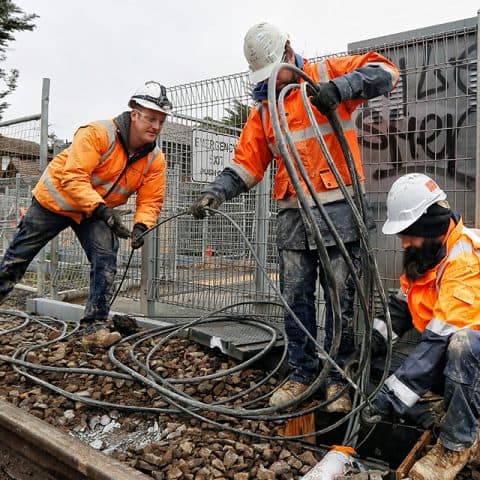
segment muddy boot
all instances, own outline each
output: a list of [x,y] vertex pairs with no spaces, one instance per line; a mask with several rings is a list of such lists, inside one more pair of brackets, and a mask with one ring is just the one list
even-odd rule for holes
[[409,477],[413,480],[454,480],[459,472],[469,463],[473,461],[478,454],[479,442],[478,437],[472,446],[461,451],[454,451],[446,448],[438,441],[427,454],[414,464],[409,473]]
[[309,387],[309,385],[294,381],[288,380],[277,390],[272,395],[269,400],[269,405],[273,407],[278,407],[285,404],[290,402],[304,393]]
[[122,338],[121,334],[118,332],[111,332],[103,325],[91,325],[86,328],[82,340],[82,345],[87,349],[104,349],[108,348],[118,341]]
[[112,319],[113,325],[116,331],[117,331],[123,336],[130,336],[138,332],[139,328],[137,323],[135,319],[127,315],[123,315],[115,314]]
[[[324,407],[324,411],[331,413],[349,413],[352,409],[352,405],[351,400],[349,395],[346,390],[341,396]],[[341,392],[346,386],[336,383],[327,386],[326,393],[326,400],[331,400]]]

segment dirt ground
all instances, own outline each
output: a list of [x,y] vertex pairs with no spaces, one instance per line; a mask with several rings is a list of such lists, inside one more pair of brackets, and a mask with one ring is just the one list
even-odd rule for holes
[[[289,442],[273,442],[219,429],[201,420],[187,415],[125,411],[120,408],[96,408],[41,387],[25,377],[13,371],[9,364],[0,362],[0,397],[29,412],[97,449],[102,451],[157,479],[232,479],[236,480],[259,479],[298,479],[315,465],[319,458],[300,444]],[[168,406],[155,389],[129,380],[96,375],[47,372],[32,372],[37,377],[82,398],[107,402],[116,405],[130,405],[133,410],[146,406],[164,408]],[[208,375],[235,366],[234,360],[183,339],[171,339],[150,361],[156,373],[168,378]],[[105,351],[88,351],[82,346],[80,334],[75,334],[69,339],[30,351],[25,358],[29,362],[68,368],[115,369]],[[251,368],[217,380],[203,381],[194,385],[177,385],[178,389],[198,400],[207,403],[238,393],[263,377],[264,373]],[[11,356],[19,349],[55,339],[58,334],[53,323],[33,322],[0,338],[0,353]],[[261,435],[276,433],[280,427],[273,422],[230,418],[225,421],[213,412],[202,412],[208,419],[220,421],[237,429],[253,431]],[[17,292],[2,308],[14,307],[18,310],[22,308],[27,294]],[[24,318],[4,316],[0,328],[4,330],[23,324]],[[126,364],[135,368],[129,358],[129,347],[118,348],[118,357]],[[275,378],[248,397],[268,393],[277,382]],[[139,348],[139,356],[144,359],[154,344],[147,342]]]
[[[281,442],[252,437],[218,428],[190,415],[140,411],[145,407],[165,408],[169,406],[156,389],[129,379],[115,378],[87,373],[43,372],[28,370],[31,374],[64,390],[64,395],[43,388],[24,375],[15,372],[10,364],[0,361],[0,397],[42,419],[58,428],[75,436],[85,443],[128,464],[157,480],[198,480],[217,479],[250,480],[288,480],[299,479],[319,461],[321,455],[296,442]],[[151,369],[163,378],[188,378],[207,375],[234,367],[235,363],[232,359],[181,338],[172,338],[150,357]],[[87,351],[81,343],[82,335],[78,333],[65,340],[30,350],[25,357],[28,362],[67,368],[116,370],[105,351]],[[264,372],[249,368],[220,378],[193,384],[187,382],[175,385],[179,391],[207,404],[219,399],[230,397],[247,388],[264,376]],[[35,321],[6,335],[0,335],[0,354],[11,356],[18,350],[55,339],[59,334],[59,324]],[[278,433],[281,425],[272,421],[224,418],[213,412],[200,412],[207,418],[240,430],[249,430],[261,435]],[[40,480],[51,480],[36,474],[29,475],[29,467],[15,473],[13,468],[15,461],[9,459],[8,452],[0,451],[0,480],[36,478]],[[16,291],[1,308],[23,309],[26,298],[32,294]],[[131,344],[117,349],[117,358],[134,370],[139,370],[131,356]],[[21,318],[4,315],[0,319],[0,331],[24,323]],[[139,345],[136,352],[143,362],[150,353],[155,343],[150,340]],[[247,396],[252,399],[270,391],[280,379],[271,380]],[[68,397],[69,395],[112,404],[111,408],[99,408]],[[467,468],[457,479],[480,480],[480,472]],[[131,406],[131,411],[125,411],[120,406]]]

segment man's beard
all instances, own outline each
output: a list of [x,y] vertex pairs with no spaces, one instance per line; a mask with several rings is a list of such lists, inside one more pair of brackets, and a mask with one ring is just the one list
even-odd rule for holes
[[414,281],[424,276],[426,272],[437,265],[445,255],[445,248],[442,248],[442,242],[435,238],[434,239],[426,238],[421,247],[416,247],[410,246],[405,249],[403,257],[403,266],[406,277],[410,280]]

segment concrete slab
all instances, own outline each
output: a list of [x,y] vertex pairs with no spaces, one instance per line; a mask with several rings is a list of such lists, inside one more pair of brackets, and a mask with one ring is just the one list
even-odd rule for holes
[[[39,298],[35,298],[27,299],[26,308],[27,312],[38,315],[50,316],[67,321],[78,321],[83,317],[84,311],[84,306],[41,297]],[[131,315],[135,318],[140,326],[147,328],[152,328],[158,326],[167,326],[176,322],[166,322],[162,320],[143,317],[139,316]],[[116,314],[130,314],[130,312],[110,311],[110,317]]]

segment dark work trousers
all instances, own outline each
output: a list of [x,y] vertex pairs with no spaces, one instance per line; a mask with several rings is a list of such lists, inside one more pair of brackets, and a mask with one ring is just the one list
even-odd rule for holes
[[89,218],[78,224],[68,217],[54,213],[44,207],[34,198],[31,205],[18,226],[18,232],[9,246],[0,265],[0,302],[5,298],[23,276],[28,266],[41,249],[53,238],[69,226],[73,229],[91,265],[90,272],[90,289],[84,315],[84,320],[106,320],[108,316],[113,289],[119,243],[117,238],[106,224],[101,220]]
[[446,413],[440,424],[440,432],[439,437],[442,445],[451,450],[459,451],[471,446],[475,439],[479,428],[480,406],[480,330],[462,329],[451,336],[448,348],[446,365],[444,370],[445,378],[445,387],[444,398]]
[[[328,351],[332,343],[333,327],[333,314],[328,292],[327,280],[323,269],[319,268],[319,258],[316,250],[301,250],[279,249],[280,263],[280,285],[282,293],[291,309],[312,336],[317,338],[317,331],[315,297],[316,286],[318,277],[322,286],[326,303],[325,334],[324,348]],[[338,289],[342,315],[342,327],[340,348],[336,360],[340,365],[354,352],[353,318],[355,291],[355,286],[346,263],[337,246],[329,246],[327,250]],[[318,374],[320,367],[320,359],[313,343],[300,328],[288,312],[285,316],[285,330],[288,340],[288,357],[290,369],[289,379],[295,381],[306,384],[311,383]],[[345,244],[357,273],[360,277],[361,266],[359,241],[354,241]],[[329,382],[344,383],[341,373],[331,370]]]

